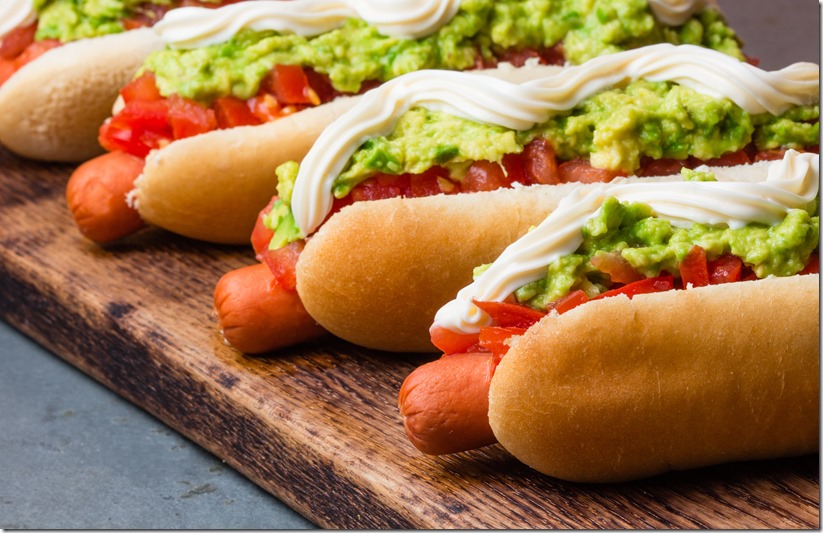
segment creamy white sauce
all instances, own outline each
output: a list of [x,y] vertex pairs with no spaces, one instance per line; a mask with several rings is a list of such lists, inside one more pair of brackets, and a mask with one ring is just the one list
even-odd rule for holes
[[375,26],[382,34],[400,38],[416,39],[434,33],[453,18],[460,5],[460,0],[257,0],[228,5],[217,9],[193,7],[180,8],[167,13],[162,20],[154,26],[154,30],[167,44],[179,48],[194,48],[227,41],[243,29],[264,30],[292,33],[304,36],[313,36],[339,28],[348,18],[359,18]]
[[664,24],[671,26],[680,26],[690,19],[693,15],[703,10],[711,2],[708,0],[648,0],[649,7],[657,20]]
[[460,291],[455,299],[443,306],[435,315],[434,326],[462,333],[475,333],[492,322],[489,317],[471,301],[503,301],[523,285],[545,277],[548,266],[560,257],[573,253],[583,241],[582,229],[586,221],[596,214],[605,199],[611,196],[623,202],[640,202],[651,206],[657,216],[679,227],[688,227],[696,223],[715,225],[724,224],[731,228],[738,228],[750,223],[774,224],[780,222],[790,209],[805,208],[819,193],[819,155],[811,153],[799,153],[790,149],[783,159],[770,164],[766,180],[759,183],[735,182],[689,182],[605,184],[591,189],[578,189],[560,202],[557,209],[538,226],[507,248],[491,266],[471,284]]
[[305,236],[316,230],[331,210],[333,183],[355,151],[366,139],[390,133],[399,117],[410,108],[419,106],[442,111],[473,121],[501,126],[515,130],[525,130],[545,121],[554,113],[569,110],[586,98],[617,85],[642,78],[652,81],[673,81],[716,98],[728,98],[751,114],[767,112],[778,115],[794,106],[812,104],[818,102],[819,66],[811,63],[797,63],[778,71],[768,72],[718,52],[690,45],[661,44],[595,58],[581,65],[566,68],[552,75],[520,84],[489,78],[478,79],[477,74],[443,71],[421,71],[404,75],[370,91],[350,110],[327,127],[302,161],[292,196],[292,209],[297,225]]
[[34,7],[32,0],[0,0],[0,39],[9,32],[19,27],[29,25],[37,20],[37,13]]

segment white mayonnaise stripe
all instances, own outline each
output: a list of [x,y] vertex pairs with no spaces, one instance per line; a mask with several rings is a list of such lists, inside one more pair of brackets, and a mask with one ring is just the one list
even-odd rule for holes
[[313,36],[339,28],[348,18],[359,18],[375,26],[382,34],[396,37],[413,39],[432,34],[454,17],[460,4],[458,0],[256,0],[229,5],[216,9],[194,7],[180,8],[170,12],[154,27],[154,31],[168,44],[178,48],[194,48],[227,41],[243,29],[268,30],[293,33],[303,36]]
[[582,228],[590,217],[594,216],[606,197],[612,196],[623,202],[640,202],[650,205],[657,216],[680,226],[689,226],[695,223],[725,224],[733,228],[756,222],[774,224],[783,219],[789,210],[806,207],[819,194],[819,155],[811,153],[799,153],[790,149],[783,159],[770,164],[766,181],[759,183],[735,182],[695,182],[604,184],[584,193],[579,189],[561,201],[557,209],[533,230],[507,248],[489,268],[471,284],[460,291],[456,298],[441,308],[435,316],[434,325],[462,333],[476,333],[480,327],[490,324],[490,318],[473,304],[471,300],[486,301],[503,301],[521,286],[544,277],[548,266],[560,257],[574,252],[582,242]]
[[662,23],[671,26],[680,26],[690,19],[694,14],[703,10],[707,5],[711,3],[709,0],[648,0],[648,4],[656,19]]
[[0,39],[12,30],[18,27],[25,26],[34,22],[37,20],[37,13],[34,7],[32,0],[0,0]]
[[305,236],[314,232],[330,211],[332,204],[332,185],[358,147],[369,138],[390,133],[402,113],[416,106],[443,111],[477,122],[497,125],[516,130],[524,130],[547,120],[552,113],[569,110],[586,98],[621,83],[643,78],[653,81],[675,81],[710,96],[728,98],[748,112],[754,114],[768,112],[778,114],[793,107],[818,102],[819,66],[811,63],[799,63],[775,72],[764,71],[718,52],[690,45],[660,44],[594,58],[582,65],[566,68],[555,74],[521,84],[488,78],[478,78],[476,74],[442,71],[421,71],[404,75],[368,92],[357,105],[326,128],[301,163],[292,198],[292,208],[296,223]]

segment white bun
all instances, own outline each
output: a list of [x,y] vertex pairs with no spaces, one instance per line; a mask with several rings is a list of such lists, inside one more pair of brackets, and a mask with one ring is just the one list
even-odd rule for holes
[[130,81],[149,53],[165,46],[151,29],[143,28],[122,33],[72,42],[48,51],[16,72],[0,89],[0,142],[15,153],[33,159],[63,162],[81,162],[104,152],[97,141],[99,128],[109,115],[120,89]]

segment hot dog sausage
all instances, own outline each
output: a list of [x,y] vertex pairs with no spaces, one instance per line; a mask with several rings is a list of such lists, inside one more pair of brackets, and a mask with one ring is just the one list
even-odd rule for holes
[[127,236],[137,231],[145,226],[137,211],[127,204],[126,196],[133,187],[134,181],[142,171],[144,163],[142,159],[123,152],[111,152],[86,162],[78,167],[73,173],[67,185],[66,198],[76,224],[83,235],[97,243],[107,243]]
[[492,355],[488,353],[464,353],[445,356],[418,368],[406,378],[399,392],[398,403],[407,435],[416,448],[425,453],[433,455],[455,453],[494,444],[497,440],[489,424],[488,412],[489,404],[489,391],[493,372]]
[[296,291],[286,289],[278,284],[266,264],[260,263],[232,271],[224,275],[217,283],[214,295],[214,304],[226,341],[242,352],[253,354],[266,352],[313,339],[326,333],[309,315],[304,308]]

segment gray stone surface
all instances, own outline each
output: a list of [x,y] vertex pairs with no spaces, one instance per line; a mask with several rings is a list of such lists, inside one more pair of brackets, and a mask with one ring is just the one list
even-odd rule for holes
[[7,529],[210,529],[304,529],[314,525],[208,452],[112,392],[0,321],[0,490],[0,528]]

